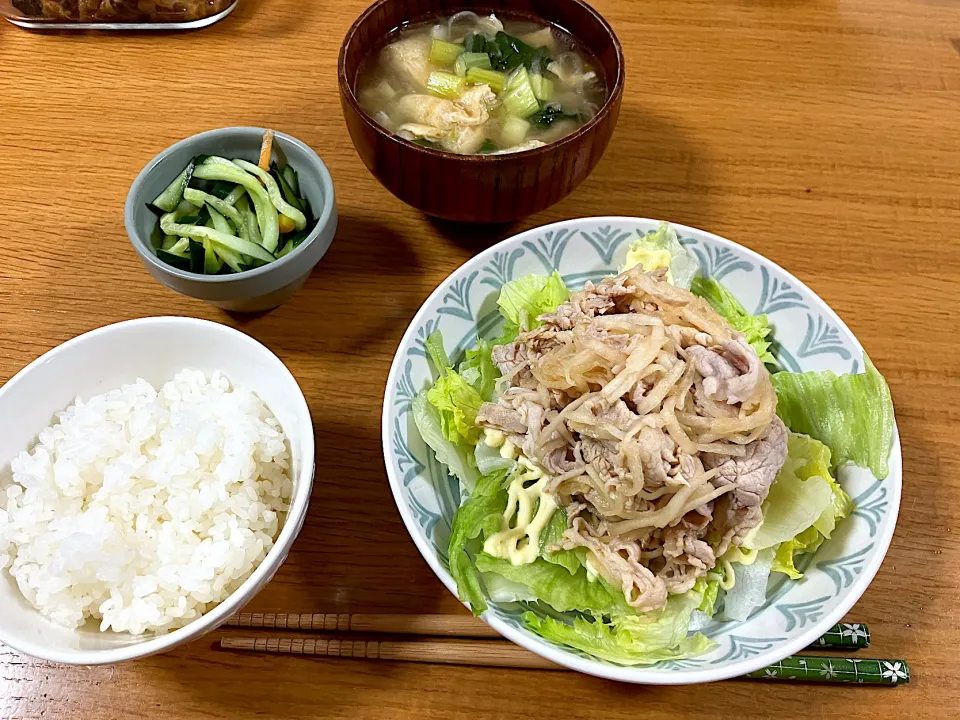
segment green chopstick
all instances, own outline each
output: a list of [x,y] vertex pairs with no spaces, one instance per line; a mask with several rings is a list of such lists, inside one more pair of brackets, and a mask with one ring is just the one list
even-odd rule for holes
[[[910,682],[910,668],[904,660],[894,659],[868,659],[815,656],[791,656],[782,661],[743,676],[747,679],[782,681],[786,680],[836,684],[856,684],[896,686]],[[808,649],[857,650],[869,647],[871,640],[869,628],[863,623],[838,623],[810,645]]]
[[776,681],[797,681],[836,684],[853,684],[893,686],[907,684],[910,679],[910,670],[906,661],[895,659],[860,659],[814,656],[791,656],[775,664],[745,675],[743,679],[754,679]]
[[808,647],[812,649],[853,650],[868,648],[871,642],[871,637],[869,629],[865,623],[839,623],[831,628]]

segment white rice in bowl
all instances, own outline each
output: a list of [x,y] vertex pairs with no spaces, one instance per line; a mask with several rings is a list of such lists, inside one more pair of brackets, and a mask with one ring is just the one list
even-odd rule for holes
[[222,374],[185,370],[157,390],[142,379],[86,401],[79,399],[59,417],[57,423],[41,432],[34,449],[20,453],[11,463],[12,479],[0,484],[0,570],[7,567],[26,599],[51,621],[76,628],[91,618],[100,619],[100,629],[134,633],[161,632],[184,626],[227,598],[264,559],[277,536],[292,492],[289,451],[281,426],[254,392],[232,385]]

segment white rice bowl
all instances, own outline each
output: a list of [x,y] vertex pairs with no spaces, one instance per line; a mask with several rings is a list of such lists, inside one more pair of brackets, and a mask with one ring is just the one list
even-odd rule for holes
[[92,617],[100,620],[100,629],[139,634],[174,630],[196,619],[232,594],[265,558],[278,535],[292,492],[289,446],[279,423],[261,399],[248,389],[233,386],[224,375],[185,369],[158,390],[143,379],[76,403],[60,415],[57,423],[40,432],[36,446],[11,460],[12,480],[0,487],[0,569],[7,568],[26,599],[46,618],[65,627],[79,627]]

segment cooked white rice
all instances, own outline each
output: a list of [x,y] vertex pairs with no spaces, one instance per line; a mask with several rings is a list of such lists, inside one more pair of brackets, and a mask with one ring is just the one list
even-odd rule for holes
[[180,628],[229,596],[265,557],[278,533],[291,491],[288,447],[279,423],[256,395],[215,372],[208,380],[202,371],[184,370],[158,391],[143,380],[74,404],[60,415],[58,423],[40,432],[38,445],[11,461],[12,481],[0,482],[0,571],[7,566],[26,599],[49,619],[68,627],[77,627],[91,617],[100,619],[100,629],[139,633]]

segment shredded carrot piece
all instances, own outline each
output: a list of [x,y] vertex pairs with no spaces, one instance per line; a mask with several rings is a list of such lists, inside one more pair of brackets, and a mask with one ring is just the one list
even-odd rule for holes
[[261,147],[258,165],[263,171],[270,171],[270,162],[274,137],[274,131],[267,129],[264,134]]

